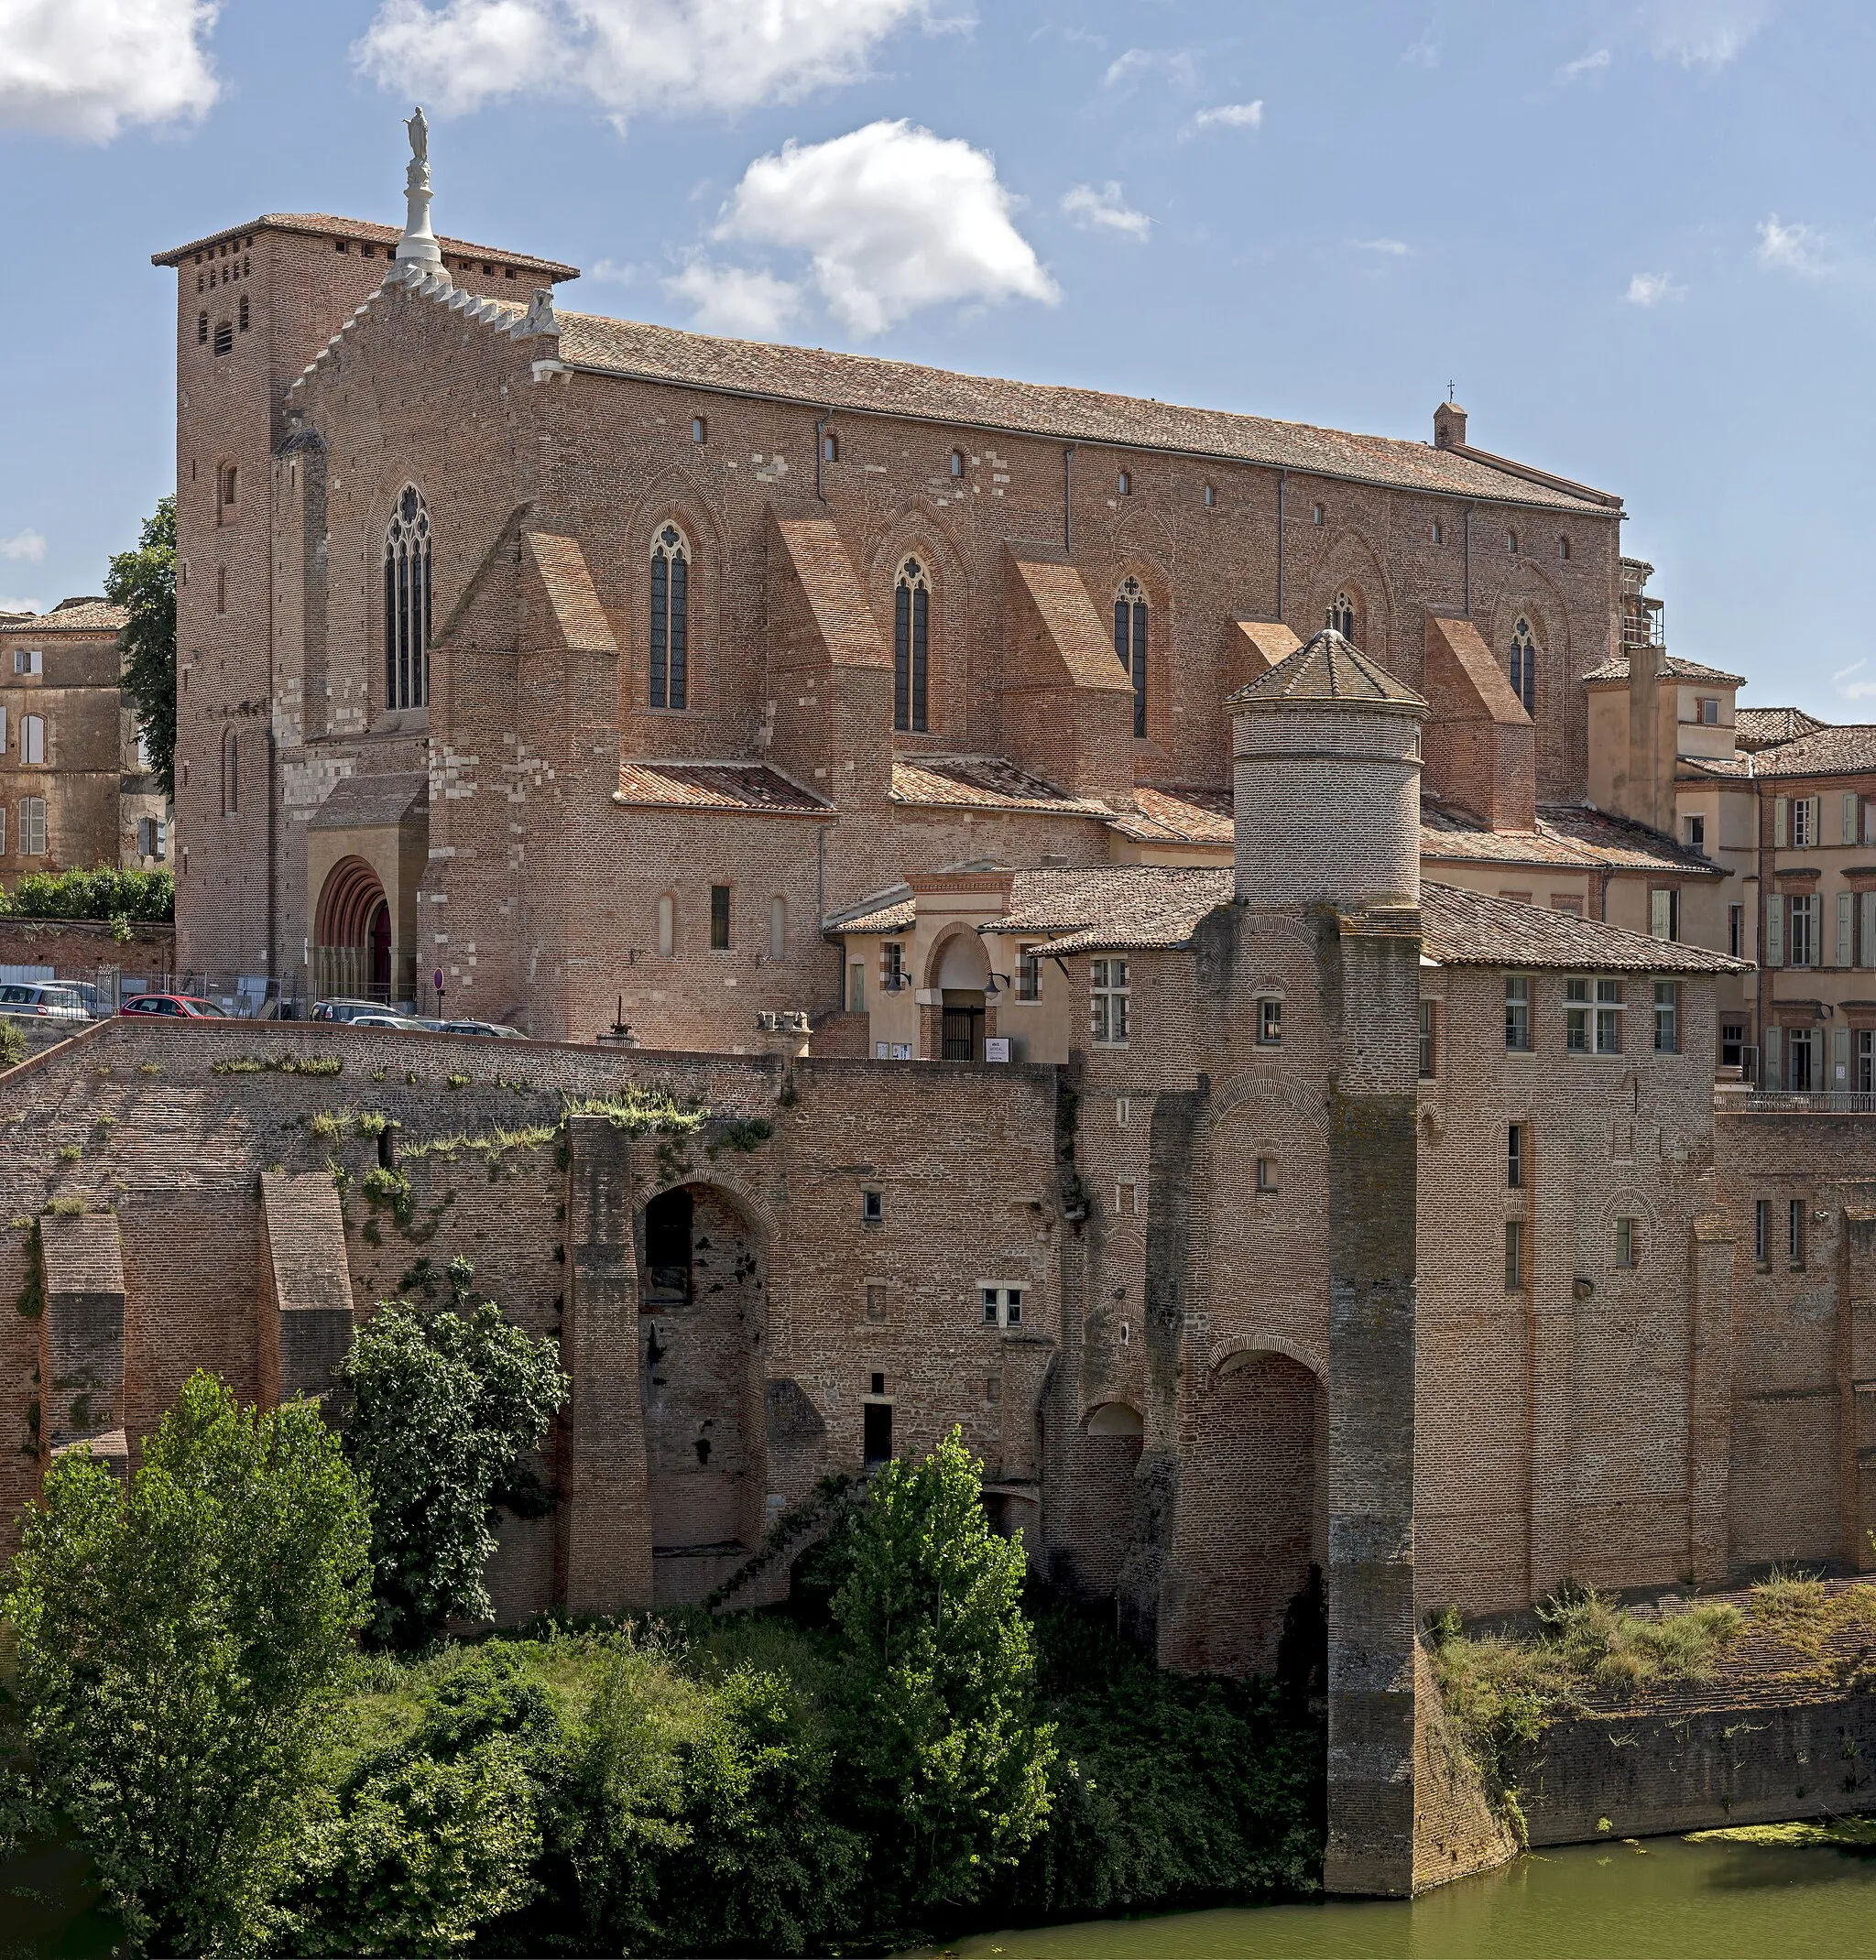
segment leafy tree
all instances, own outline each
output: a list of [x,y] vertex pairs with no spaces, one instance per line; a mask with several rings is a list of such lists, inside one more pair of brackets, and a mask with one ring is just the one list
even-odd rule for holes
[[127,610],[130,617],[118,640],[125,658],[124,684],[139,713],[152,766],[168,795],[174,796],[177,716],[176,596],[176,500],[171,495],[160,499],[152,516],[142,524],[138,549],[113,555],[105,582],[106,596]]
[[842,1755],[854,1776],[857,1819],[871,1840],[871,1871],[884,1905],[902,1912],[969,1904],[1021,1853],[1047,1818],[1054,1731],[1033,1719],[1034,1651],[1020,1602],[1026,1563],[1021,1546],[991,1531],[982,1505],[980,1471],[956,1429],[923,1463],[889,1462],[845,1530],[847,1575],[832,1604],[848,1647]]
[[[388,1644],[412,1648],[433,1639],[450,1617],[483,1617],[491,1608],[482,1574],[494,1545],[497,1508],[539,1510],[538,1491],[518,1459],[540,1443],[570,1389],[552,1340],[533,1341],[489,1301],[469,1312],[424,1312],[401,1301],[380,1303],[338,1373],[355,1399],[346,1443],[372,1494],[372,1569],[376,1605],[374,1633]],[[457,1309],[466,1309],[471,1268],[460,1259],[450,1269]]]
[[368,1614],[366,1518],[359,1486],[312,1402],[300,1400],[269,1413],[241,1406],[218,1378],[199,1371],[144,1450],[142,1465],[125,1486],[85,1451],[55,1462],[38,1504],[28,1506],[4,1606],[16,1647],[16,1689],[27,1765],[11,1791],[14,1826],[45,1830],[63,1821],[93,1857],[137,1943],[163,1953],[197,1954],[250,1944],[344,1674],[354,1634]]
[[173,920],[175,889],[173,875],[167,871],[145,871],[103,866],[93,869],[27,874],[18,880],[10,897],[0,893],[0,911],[9,910],[22,917],[93,920],[128,920],[157,922]]

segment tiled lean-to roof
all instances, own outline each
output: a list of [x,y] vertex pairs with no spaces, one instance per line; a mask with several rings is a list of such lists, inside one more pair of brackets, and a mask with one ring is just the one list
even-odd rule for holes
[[897,758],[892,765],[891,800],[901,804],[992,809],[1001,811],[1107,817],[1113,814],[1106,804],[1088,799],[1076,798],[1001,757],[984,755]]
[[1425,956],[1439,964],[1566,969],[1576,972],[1643,972],[1665,974],[1722,974],[1749,971],[1746,964],[1700,947],[1654,938],[1558,911],[1430,882],[1421,887],[1422,931]]
[[1619,501],[1584,486],[1569,488],[1470,453],[1412,440],[1364,435],[1245,414],[1172,404],[1090,389],[974,376],[869,356],[704,335],[659,325],[562,312],[559,357],[565,364],[658,382],[758,394],[830,411],[862,411],[951,426],[1207,456],[1408,490],[1608,516]]
[[[1034,934],[1065,949],[1170,947],[1184,943],[1205,914],[1232,898],[1234,873],[1227,867],[1105,866],[1014,872],[1007,911],[984,922],[982,931]],[[842,933],[893,933],[911,931],[916,921],[916,902],[908,891],[884,892],[867,908],[830,921],[829,930]]]
[[1120,834],[1142,843],[1185,844],[1231,846],[1235,841],[1232,791],[1194,788],[1163,789],[1142,785],[1134,789],[1134,811],[1111,815],[1108,827]]
[[129,620],[125,608],[98,597],[68,598],[51,611],[44,614],[0,615],[0,631],[33,637],[64,632],[82,632],[90,635],[121,632]]
[[1761,778],[1839,774],[1876,769],[1876,724],[1822,725],[1813,732],[1758,751],[1752,757],[1752,773]]
[[713,811],[813,816],[831,814],[830,805],[771,767],[735,763],[638,762],[621,765],[615,801],[624,804]]

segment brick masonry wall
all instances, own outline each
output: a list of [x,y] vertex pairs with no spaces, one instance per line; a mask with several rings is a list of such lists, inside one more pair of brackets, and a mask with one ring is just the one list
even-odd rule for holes
[[93,979],[101,968],[115,967],[125,975],[158,982],[175,974],[175,930],[172,925],[135,923],[127,942],[115,940],[111,925],[102,921],[42,920],[0,917],[0,965],[50,965],[62,978]]

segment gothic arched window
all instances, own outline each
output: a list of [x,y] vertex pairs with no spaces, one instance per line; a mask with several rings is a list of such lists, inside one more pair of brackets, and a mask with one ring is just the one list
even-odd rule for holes
[[652,546],[650,563],[651,619],[650,631],[649,702],[653,708],[685,709],[688,702],[688,543],[676,525],[668,523],[660,529]]
[[1510,652],[1510,676],[1511,688],[1529,715],[1534,716],[1536,684],[1537,648],[1532,628],[1526,619],[1519,617],[1512,630]]
[[928,729],[929,620],[930,583],[928,572],[914,557],[903,562],[896,580],[894,616],[894,728],[899,731],[923,733]]
[[1356,639],[1356,607],[1351,596],[1345,589],[1338,592],[1325,613],[1325,626],[1352,642]]
[[420,708],[427,703],[427,648],[431,618],[431,530],[426,505],[415,487],[405,486],[387,534],[384,564],[386,705],[387,709]]
[[1147,735],[1147,711],[1149,604],[1139,580],[1129,575],[1118,590],[1114,603],[1114,644],[1117,656],[1130,677],[1134,694],[1133,732],[1138,738]]

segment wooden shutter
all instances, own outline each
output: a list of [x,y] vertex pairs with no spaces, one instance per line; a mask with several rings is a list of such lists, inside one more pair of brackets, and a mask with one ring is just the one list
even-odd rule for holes
[[1766,898],[1765,930],[1765,965],[1772,967],[1783,966],[1783,962],[1784,898],[1775,892]]
[[1786,848],[1789,835],[1789,800],[1783,797],[1774,798],[1774,847]]
[[1783,1030],[1775,1026],[1765,1029],[1761,1062],[1761,1087],[1774,1092],[1782,1087]]
[[1838,894],[1836,904],[1836,964],[1840,967],[1850,967],[1853,964],[1854,894],[1846,891]]
[[1860,964],[1866,967],[1876,965],[1876,891],[1864,891],[1860,896]]
[[1831,1073],[1827,1086],[1833,1090],[1848,1089],[1849,1085],[1849,1030],[1845,1028],[1831,1030],[1830,1042]]
[[1841,799],[1841,842],[1847,845],[1852,845],[1860,842],[1858,833],[1859,798],[1854,792],[1846,792]]

